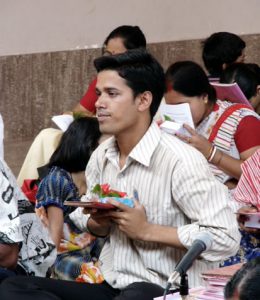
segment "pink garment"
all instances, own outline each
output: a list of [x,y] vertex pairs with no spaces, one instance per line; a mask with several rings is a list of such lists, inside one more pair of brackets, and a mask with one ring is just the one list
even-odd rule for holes
[[240,179],[233,196],[236,201],[246,204],[255,206],[260,212],[260,149],[258,149],[251,157],[244,162],[241,166],[243,172]]

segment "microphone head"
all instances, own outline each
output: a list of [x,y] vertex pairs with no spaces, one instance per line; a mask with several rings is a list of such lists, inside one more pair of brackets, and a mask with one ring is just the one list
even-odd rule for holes
[[209,232],[205,231],[201,232],[198,232],[200,233],[196,234],[194,241],[199,240],[197,241],[201,241],[204,245],[205,243],[205,250],[203,251],[206,251],[210,249],[212,245],[213,241],[213,236]]

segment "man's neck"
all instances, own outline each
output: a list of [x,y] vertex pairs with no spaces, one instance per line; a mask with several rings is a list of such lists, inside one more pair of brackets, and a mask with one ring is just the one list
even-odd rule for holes
[[132,150],[139,142],[145,134],[150,126],[150,122],[146,122],[142,121],[141,124],[137,125],[134,129],[128,131],[127,133],[125,132],[115,137],[116,139],[119,150],[120,155],[119,160],[120,170],[124,167],[126,160],[128,156]]

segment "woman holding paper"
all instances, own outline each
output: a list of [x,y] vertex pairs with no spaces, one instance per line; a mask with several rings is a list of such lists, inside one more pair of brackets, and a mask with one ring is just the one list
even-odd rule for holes
[[166,73],[167,89],[165,96],[165,100],[167,104],[176,104],[187,103],[189,104],[195,127],[194,129],[184,123],[184,128],[189,132],[189,136],[177,134],[181,139],[197,149],[203,154],[208,161],[213,172],[217,179],[228,186],[230,189],[234,188],[241,175],[241,163],[252,155],[260,146],[260,125],[259,116],[252,110],[244,105],[234,104],[216,99],[216,94],[214,89],[210,84],[204,70],[196,63],[189,61],[184,61],[175,63],[169,67]]

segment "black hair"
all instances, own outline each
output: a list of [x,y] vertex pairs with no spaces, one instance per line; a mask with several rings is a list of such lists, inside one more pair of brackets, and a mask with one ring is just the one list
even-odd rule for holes
[[164,93],[165,91],[164,72],[162,67],[156,59],[149,53],[144,49],[134,49],[126,52],[125,53],[112,56],[105,56],[95,59],[94,64],[98,72],[106,70],[113,70],[117,72],[119,76],[125,80],[127,85],[132,89],[134,98],[140,94],[146,91],[150,91],[153,97],[151,106],[150,107],[150,113],[152,118],[157,111]]
[[220,80],[221,83],[231,83],[236,82],[239,86],[246,97],[249,100],[254,96],[257,94],[258,79],[256,74],[251,67],[246,64],[242,63],[234,63],[226,68],[222,73]]
[[[260,257],[257,257],[253,259],[244,264],[231,278],[227,283],[224,289],[224,295],[225,299],[231,298],[238,292],[244,294],[243,289],[245,288],[245,284],[248,280],[249,279],[248,275],[252,274],[253,271],[256,267],[259,271],[260,265]],[[248,297],[250,298],[238,298],[242,300],[249,299],[258,299],[253,297],[252,298]],[[258,285],[260,288],[259,281],[259,280],[258,281]],[[258,279],[260,278],[258,274]],[[256,279],[252,280],[253,281]]]
[[165,77],[166,77],[167,87],[170,86],[174,90],[188,97],[199,97],[204,95],[208,95],[209,102],[216,103],[216,94],[215,90],[211,85],[206,74],[202,68],[196,63],[192,61],[181,61],[173,64],[167,69]]
[[245,64],[255,73],[257,80],[259,86],[260,84],[260,68],[258,64],[254,63],[249,63]]
[[215,32],[203,42],[203,47],[202,56],[204,64],[210,75],[213,76],[219,77],[223,69],[223,64],[230,64],[235,62],[240,55],[241,57],[243,49],[246,47],[246,44],[240,37],[235,34],[228,32]]
[[255,300],[260,299],[260,265],[256,265],[254,269],[247,273],[240,283],[238,289],[239,296],[239,300],[250,300],[254,299]]
[[77,172],[84,171],[91,155],[98,145],[99,140],[101,136],[97,119],[93,117],[81,117],[74,120],[67,129],[62,136],[59,144],[57,148],[51,157],[48,166],[50,168],[54,166],[57,166],[69,172]]
[[110,40],[117,37],[122,38],[124,46],[128,50],[139,48],[146,48],[146,39],[144,34],[138,26],[123,25],[116,28],[108,35],[103,44],[103,46],[106,46]]

